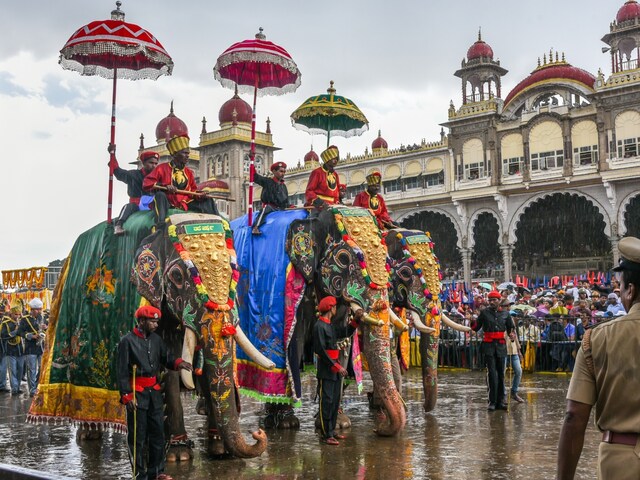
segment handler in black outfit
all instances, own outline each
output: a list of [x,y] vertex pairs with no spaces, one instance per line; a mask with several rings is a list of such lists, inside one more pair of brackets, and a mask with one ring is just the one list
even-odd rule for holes
[[291,206],[289,200],[288,190],[284,180],[287,165],[283,162],[276,162],[269,167],[273,174],[271,178],[259,174],[255,171],[254,178],[255,183],[262,187],[261,200],[263,207],[257,220],[252,230],[253,235],[260,235],[262,232],[258,229],[264,222],[266,215],[274,211],[285,210]]
[[[162,473],[164,468],[164,453],[165,443],[163,421],[163,400],[157,377],[164,367],[174,370],[183,369],[191,371],[193,366],[179,358],[174,360],[160,336],[155,333],[161,314],[160,310],[152,306],[143,306],[136,311],[135,316],[138,320],[138,326],[121,338],[118,349],[117,378],[121,401],[127,408],[128,444],[131,458],[133,458],[135,433],[135,480],[155,479],[160,480],[172,480],[169,475]],[[148,467],[145,468],[145,460],[144,449],[148,439]],[[135,365],[135,393],[133,389],[134,382],[133,371]]]
[[509,335],[515,328],[513,321],[509,315],[508,311],[502,311],[499,307],[501,299],[500,292],[493,291],[488,294],[489,306],[482,311],[478,317],[476,323],[471,326],[474,331],[483,330],[483,341],[481,349],[488,372],[489,388],[489,399],[488,410],[493,411],[497,409],[507,410],[504,395],[504,359],[507,354],[506,343],[504,334],[505,329]]
[[339,445],[338,439],[345,439],[343,435],[335,434],[335,428],[337,420],[340,398],[340,388],[342,384],[338,376],[346,377],[347,371],[338,362],[339,351],[337,345],[337,338],[349,337],[358,325],[355,317],[347,327],[332,326],[331,319],[335,316],[337,309],[337,302],[335,297],[329,296],[322,299],[318,305],[320,316],[314,327],[313,334],[314,351],[318,357],[317,366],[318,394],[320,398],[320,411],[322,438],[323,442],[330,445]]

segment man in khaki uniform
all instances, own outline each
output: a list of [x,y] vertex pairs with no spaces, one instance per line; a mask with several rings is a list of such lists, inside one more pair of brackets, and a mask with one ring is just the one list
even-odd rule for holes
[[583,445],[585,432],[592,407],[595,406],[595,423],[603,435],[599,448],[598,463],[598,479],[640,479],[640,354],[640,263],[640,239],[627,237],[619,241],[620,263],[614,270],[621,286],[621,300],[628,314],[596,326],[586,332],[576,358],[575,367],[567,395],[566,415],[560,436],[557,467],[557,479],[573,479]]

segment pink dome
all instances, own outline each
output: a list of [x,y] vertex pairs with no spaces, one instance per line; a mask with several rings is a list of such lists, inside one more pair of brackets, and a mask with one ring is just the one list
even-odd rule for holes
[[234,121],[234,110],[236,114],[235,121],[239,123],[251,123],[252,119],[252,110],[250,105],[239,97],[236,91],[233,97],[222,105],[219,111],[219,122],[221,125],[225,123],[230,123]]
[[161,120],[157,125],[155,133],[157,141],[169,139],[176,135],[184,134],[188,135],[188,129],[185,123],[179,118],[175,116],[173,108],[173,102],[171,102],[170,112],[168,116]]
[[486,58],[493,59],[493,51],[489,44],[480,39],[468,49],[467,54],[467,59],[468,61],[479,58]]
[[319,157],[312,147],[311,149],[304,157],[304,163],[306,164],[310,162],[319,162]]
[[379,131],[378,136],[372,143],[371,145],[372,149],[382,149],[380,148],[386,149],[388,148],[388,144],[385,139],[381,136],[381,131]]
[[618,10],[616,17],[616,21],[619,23],[623,22],[637,18],[640,18],[640,6],[636,0],[629,0]]

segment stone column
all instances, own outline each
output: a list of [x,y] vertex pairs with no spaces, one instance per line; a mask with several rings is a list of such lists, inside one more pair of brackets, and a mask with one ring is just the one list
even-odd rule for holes
[[618,265],[620,257],[620,254],[618,246],[620,239],[621,238],[617,235],[612,235],[614,236],[609,237],[609,239],[611,243],[611,248],[613,259],[613,266],[614,266]]
[[512,275],[512,253],[515,245],[509,244],[505,245],[501,245],[500,248],[502,252],[504,267],[504,277],[503,281],[511,281]]
[[471,274],[471,263],[472,249],[464,247],[460,249],[462,259],[464,276],[464,281],[467,287],[470,288],[472,279]]

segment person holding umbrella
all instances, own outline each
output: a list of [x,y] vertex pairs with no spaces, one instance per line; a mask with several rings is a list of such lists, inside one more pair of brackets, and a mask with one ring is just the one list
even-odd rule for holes
[[323,165],[313,170],[308,181],[305,193],[305,197],[306,201],[305,206],[312,206],[317,209],[311,212],[311,216],[315,216],[328,205],[338,204],[340,201],[340,186],[338,173],[334,170],[339,160],[339,152],[338,147],[332,145],[320,154],[323,161]]
[[357,195],[354,201],[353,206],[366,208],[372,211],[376,218],[380,229],[391,228],[398,228],[389,215],[385,202],[382,196],[378,193],[381,188],[381,176],[380,172],[376,171],[366,177],[367,183],[367,189]]
[[167,147],[172,157],[170,162],[161,164],[145,177],[143,181],[143,189],[147,192],[155,192],[155,209],[157,217],[157,228],[163,228],[169,207],[195,212],[217,215],[219,214],[215,201],[204,192],[198,191],[192,170],[186,166],[188,161],[190,152],[188,135],[181,133],[173,136],[167,143]]
[[254,181],[262,187],[261,200],[263,207],[255,224],[252,229],[252,234],[259,235],[262,233],[259,228],[264,222],[266,216],[273,211],[283,210],[291,206],[289,199],[288,190],[284,180],[287,166],[285,162],[276,162],[271,165],[270,169],[273,174],[271,178],[259,174],[255,172]]

